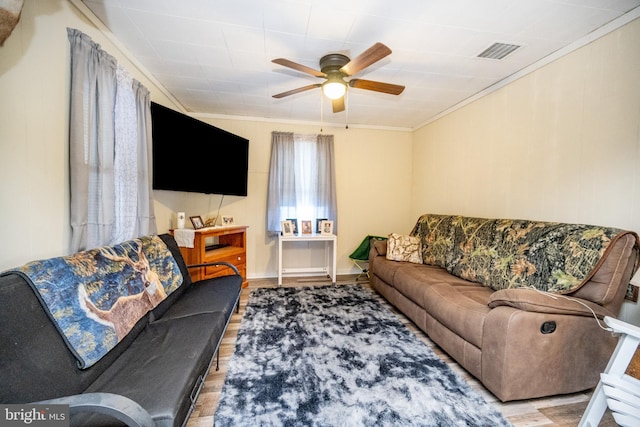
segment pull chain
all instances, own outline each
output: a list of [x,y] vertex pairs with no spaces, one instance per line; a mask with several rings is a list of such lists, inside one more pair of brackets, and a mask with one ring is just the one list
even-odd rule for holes
[[344,97],[345,97],[346,110],[345,121],[346,125],[345,128],[348,129],[349,129],[348,122],[349,106],[348,97],[348,89],[345,93]]
[[321,122],[321,127],[320,131],[322,134],[323,130],[323,104],[324,106],[323,99],[323,94],[321,90],[320,93],[320,98]]

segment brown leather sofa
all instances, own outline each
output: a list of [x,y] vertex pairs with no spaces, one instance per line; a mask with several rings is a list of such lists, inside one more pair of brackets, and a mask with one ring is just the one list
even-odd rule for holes
[[[543,263],[558,262],[558,248],[562,245],[572,251],[576,251],[575,233],[559,242],[554,234],[559,224],[528,221],[494,220],[428,214],[421,217],[410,234],[420,240],[422,263],[386,259],[388,242],[373,239],[370,250],[369,270],[372,287],[410,319],[436,343],[502,401],[507,401],[578,392],[594,387],[615,346],[617,338],[611,333],[602,329],[604,316],[616,317],[619,313],[629,282],[638,262],[638,235],[623,230],[607,229],[609,238],[601,248],[600,254],[584,278],[569,291],[553,291],[527,288],[527,279],[545,269],[542,264],[531,267],[522,275],[515,258],[528,255],[535,249],[546,253]],[[518,272],[522,279],[519,283],[511,282],[502,289],[494,290],[483,275],[479,271],[486,260],[486,273],[491,275],[501,268],[508,273]],[[538,236],[525,246],[520,240],[524,230],[542,230]],[[504,236],[513,236],[513,257],[505,252]],[[494,258],[477,261],[472,257],[483,250]],[[447,224],[441,228],[427,226],[428,221]],[[441,261],[429,250],[437,247]],[[544,287],[549,278],[537,277]],[[580,231],[582,226],[560,225]]]

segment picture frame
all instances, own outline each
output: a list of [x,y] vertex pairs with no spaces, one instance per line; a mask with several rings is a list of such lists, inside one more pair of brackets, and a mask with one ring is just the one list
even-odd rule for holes
[[203,228],[204,228],[204,222],[201,216],[190,216],[190,220],[195,230],[197,230]]
[[204,222],[205,229],[207,227],[214,227],[217,221],[217,217],[207,217],[207,218]]
[[282,222],[281,220],[282,235],[285,236],[292,236],[293,234],[293,225],[291,221],[289,220],[283,220]]
[[328,218],[319,218],[317,219],[316,220],[316,233],[320,233],[321,231],[321,222],[324,221],[328,220]]
[[295,218],[287,218],[288,221],[291,221],[293,228],[293,234],[297,235],[299,233],[298,224],[298,220]]
[[333,235],[333,221],[331,220],[323,220],[325,221],[321,221],[320,225],[321,229],[321,235]]
[[223,214],[222,219],[222,225],[225,226],[231,226],[235,224],[235,220],[233,216],[224,216]]
[[312,222],[309,220],[302,220],[301,223],[301,230],[302,234],[306,235],[308,234],[312,234]]

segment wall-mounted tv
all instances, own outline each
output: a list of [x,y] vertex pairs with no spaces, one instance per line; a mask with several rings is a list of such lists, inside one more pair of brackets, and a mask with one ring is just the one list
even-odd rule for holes
[[153,169],[153,189],[241,196],[247,196],[249,141],[246,139],[153,102],[151,101]]

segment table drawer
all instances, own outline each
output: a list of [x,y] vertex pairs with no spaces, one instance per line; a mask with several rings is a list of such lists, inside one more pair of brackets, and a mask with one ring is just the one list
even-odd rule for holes
[[[208,278],[235,274],[231,269],[225,266],[220,266],[218,267],[212,266],[205,268],[205,277]],[[246,268],[244,264],[240,265],[236,265],[240,275],[244,278],[246,278]]]
[[[246,260],[244,255],[237,254],[239,255],[232,255],[221,258],[216,259],[216,262],[222,261],[227,262],[234,265],[239,270],[240,274],[243,278],[246,277]],[[206,266],[205,269],[205,277],[215,277],[224,275],[233,274],[232,270],[225,266]]]

